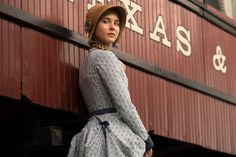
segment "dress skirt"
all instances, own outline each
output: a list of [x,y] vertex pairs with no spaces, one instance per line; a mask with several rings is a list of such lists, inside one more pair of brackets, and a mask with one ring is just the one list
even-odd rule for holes
[[135,134],[127,125],[121,118],[118,113],[109,113],[101,115],[97,115],[90,118],[88,122],[82,130],[73,137],[71,142],[71,146],[69,150],[68,157],[143,157],[145,152],[145,147],[146,149],[145,143],[142,138]]

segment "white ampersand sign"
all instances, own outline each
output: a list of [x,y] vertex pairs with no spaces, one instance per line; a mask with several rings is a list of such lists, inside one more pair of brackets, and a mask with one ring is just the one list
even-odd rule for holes
[[215,69],[222,72],[222,73],[226,73],[227,67],[225,61],[226,63],[226,58],[222,53],[221,48],[222,47],[218,46],[216,48],[216,54],[214,54],[213,59],[213,64]]

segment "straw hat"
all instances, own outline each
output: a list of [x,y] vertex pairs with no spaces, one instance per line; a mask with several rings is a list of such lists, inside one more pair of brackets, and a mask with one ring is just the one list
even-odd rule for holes
[[116,5],[115,5],[97,4],[89,9],[86,15],[85,30],[89,35],[88,37],[90,42],[96,28],[98,22],[104,13],[108,11],[109,10],[114,11],[118,14],[120,22],[120,30],[119,34],[117,38],[114,42],[113,45],[115,45],[118,41],[121,36],[121,35],[126,23],[126,11],[124,7]]

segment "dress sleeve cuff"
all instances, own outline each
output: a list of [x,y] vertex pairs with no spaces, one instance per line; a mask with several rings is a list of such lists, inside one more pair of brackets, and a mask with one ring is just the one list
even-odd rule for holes
[[146,147],[146,151],[154,147],[154,144],[151,138],[150,137],[149,135],[146,141],[145,140]]

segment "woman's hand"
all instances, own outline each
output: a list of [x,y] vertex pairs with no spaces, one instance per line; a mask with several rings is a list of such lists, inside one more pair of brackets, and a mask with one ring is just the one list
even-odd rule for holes
[[154,150],[150,149],[145,153],[145,156],[143,157],[152,157],[153,153],[153,151]]

